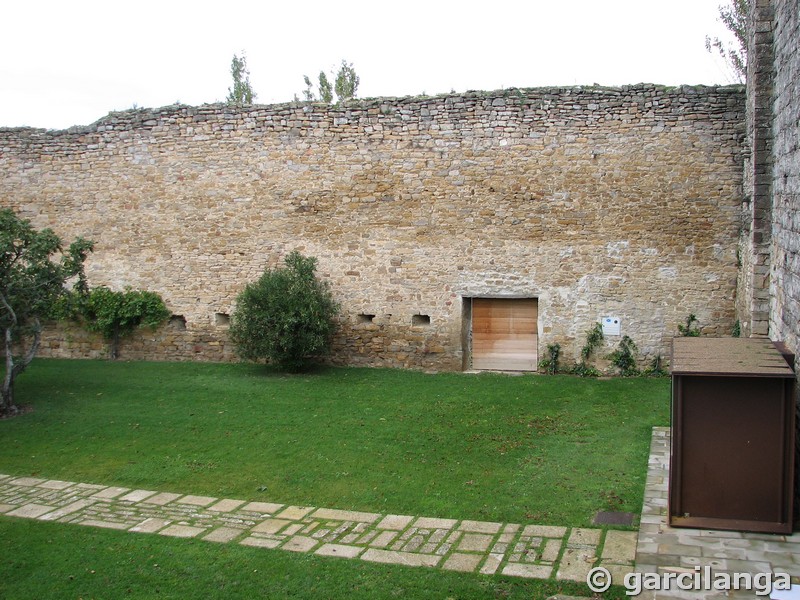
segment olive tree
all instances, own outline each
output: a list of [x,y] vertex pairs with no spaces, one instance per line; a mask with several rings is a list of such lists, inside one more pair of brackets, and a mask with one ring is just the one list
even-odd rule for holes
[[0,214],[0,328],[4,332],[5,370],[0,401],[0,416],[18,413],[14,398],[14,384],[16,379],[31,363],[39,348],[43,321],[54,316],[58,302],[68,291],[66,286],[71,279],[79,291],[87,289],[83,267],[86,257],[93,247],[93,242],[78,237],[65,251],[59,237],[51,229],[35,230],[29,221],[20,218],[11,209],[1,209]]
[[282,369],[294,371],[305,368],[313,359],[329,352],[331,340],[336,327],[335,318],[339,310],[327,284],[315,276],[316,258],[303,256],[294,250],[285,259],[285,267],[273,269],[267,268],[258,281],[247,285],[242,293],[238,296],[235,309],[231,317],[230,337],[239,355],[246,360],[267,359]]

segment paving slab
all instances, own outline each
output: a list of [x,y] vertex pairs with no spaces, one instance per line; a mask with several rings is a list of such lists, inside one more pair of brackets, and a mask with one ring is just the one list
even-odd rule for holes
[[150,533],[154,533],[164,528],[172,522],[161,518],[149,518],[136,525],[128,529],[130,532]]
[[353,511],[338,510],[334,509],[319,508],[309,516],[319,519],[346,521],[355,521],[368,523],[372,523],[382,516],[376,513],[372,513]]
[[610,563],[627,564],[632,564],[635,559],[637,544],[637,533],[632,531],[622,531],[610,530],[606,533],[601,559]]
[[205,507],[217,501],[218,499],[213,497],[193,495],[186,495],[175,501],[176,503],[192,505],[193,506]]
[[139,502],[145,499],[157,494],[157,491],[141,490],[136,490],[117,498],[121,501],[132,502]]
[[209,510],[220,512],[231,512],[243,505],[246,502],[241,500],[228,499],[224,499],[208,507]]
[[485,564],[481,567],[480,572],[485,575],[491,575],[497,572],[498,569],[502,563],[505,554],[491,553],[486,558]]
[[571,531],[567,544],[568,544],[568,547],[587,546],[595,547],[599,544],[602,530],[598,529],[576,528]]
[[57,508],[54,506],[43,505],[32,503],[31,504],[27,504],[16,509],[6,513],[6,516],[29,518],[37,518],[56,509]]
[[46,482],[48,480],[38,478],[26,477],[21,477],[13,480],[11,482],[12,485],[29,487],[34,487]]
[[298,535],[290,538],[281,546],[282,549],[297,552],[308,552],[319,544],[319,542],[313,538]]
[[493,534],[498,533],[504,525],[502,523],[475,521],[464,520],[459,526],[459,529],[466,532],[476,533]]
[[538,536],[552,538],[560,538],[564,536],[567,530],[567,527],[534,525],[528,525],[523,530],[523,535],[530,536]]
[[590,571],[593,567],[596,557],[594,549],[580,548],[568,548],[563,553],[556,576],[560,580],[570,580],[578,582],[585,582]]
[[422,529],[452,529],[458,521],[454,519],[447,519],[433,518],[419,517],[414,523],[414,527]]
[[273,516],[280,519],[300,520],[316,509],[313,507],[288,506],[279,513]]
[[335,556],[347,558],[356,558],[359,554],[365,550],[363,547],[338,544],[325,544],[315,551],[315,554],[326,556]]
[[87,499],[81,499],[53,511],[47,513],[41,516],[39,520],[57,520],[63,517],[81,510],[92,505],[94,501]]
[[458,545],[458,549],[462,551],[481,552],[488,550],[494,538],[492,535],[466,533],[461,539]]
[[502,570],[503,575],[515,576],[519,577],[530,578],[546,579],[550,577],[552,572],[553,567],[551,566],[526,564],[524,563],[508,563]]
[[278,547],[282,542],[281,540],[276,540],[264,538],[255,537],[251,536],[240,541],[239,543],[242,545],[256,547],[273,549]]
[[259,533],[276,533],[293,522],[285,519],[270,518],[255,526],[252,530]]
[[473,572],[484,559],[483,555],[474,554],[452,553],[442,565],[442,569],[465,572]]
[[378,548],[384,548],[389,545],[390,542],[400,534],[396,531],[387,530],[382,532],[372,540],[369,543],[370,546]]
[[215,542],[226,543],[242,535],[243,531],[242,529],[227,527],[220,527],[215,529],[203,537],[202,539]]
[[388,515],[383,518],[377,526],[379,529],[402,530],[406,528],[414,519],[415,517],[411,516],[397,515]]
[[261,513],[267,515],[271,515],[284,508],[284,504],[279,504],[264,502],[251,502],[240,508],[243,511]]
[[170,493],[166,492],[162,492],[154,495],[143,500],[143,503],[156,505],[161,506],[165,505],[175,500],[181,496],[180,494]]
[[92,496],[93,498],[102,499],[112,499],[130,491],[130,488],[118,487],[108,487],[104,489],[99,491]]
[[124,530],[129,528],[130,524],[122,522],[114,521],[106,521],[98,519],[84,519],[79,522],[80,525],[111,529]]
[[367,561],[392,564],[398,564],[408,566],[422,566],[433,567],[437,566],[442,559],[441,556],[425,554],[418,554],[405,552],[391,551],[370,548],[360,556],[362,559]]
[[183,538],[191,538],[196,537],[206,531],[206,529],[201,527],[196,527],[176,524],[167,527],[157,532],[161,535]]
[[38,487],[45,489],[59,490],[63,490],[70,487],[75,484],[72,482],[56,480],[48,480],[38,485]]

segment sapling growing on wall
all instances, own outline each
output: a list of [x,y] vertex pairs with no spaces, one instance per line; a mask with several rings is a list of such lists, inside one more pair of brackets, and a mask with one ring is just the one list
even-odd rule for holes
[[233,81],[233,86],[229,88],[228,95],[226,99],[228,103],[240,106],[252,104],[256,97],[255,93],[250,82],[250,73],[247,66],[246,57],[243,51],[241,58],[234,53],[231,63],[231,73]]
[[343,59],[338,71],[335,76],[333,86],[326,72],[321,70],[318,77],[318,95],[315,95],[311,79],[306,75],[304,75],[304,81],[306,88],[303,92],[304,99],[309,102],[319,101],[328,104],[333,103],[333,95],[335,91],[337,99],[337,104],[350,100],[356,97],[360,79],[355,70],[352,63],[348,63]]

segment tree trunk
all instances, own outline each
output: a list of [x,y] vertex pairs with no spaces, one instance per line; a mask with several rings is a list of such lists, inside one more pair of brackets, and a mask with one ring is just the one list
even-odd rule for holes
[[16,377],[24,371],[32,361],[38,350],[41,338],[41,327],[38,319],[34,319],[33,340],[30,347],[26,353],[15,363],[14,358],[12,344],[13,339],[11,327],[6,327],[5,332],[6,370],[1,393],[2,401],[0,401],[0,414],[7,415],[12,415],[17,414],[19,410],[14,401],[14,392],[13,388]]
[[0,402],[0,414],[5,415],[12,415],[17,412],[17,408],[14,402],[13,396],[14,360],[12,349],[12,330],[8,326],[5,330],[5,371],[1,394],[2,398]]
[[111,360],[115,360],[119,357],[119,353],[120,335],[118,327],[115,327],[111,342],[111,346],[110,351]]

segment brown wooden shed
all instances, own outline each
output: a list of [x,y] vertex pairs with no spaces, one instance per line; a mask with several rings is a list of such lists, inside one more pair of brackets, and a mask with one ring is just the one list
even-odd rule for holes
[[674,338],[672,356],[672,439],[669,490],[669,521],[672,526],[780,533],[790,533],[792,529],[793,475],[795,432],[794,371],[770,339],[706,338]]

